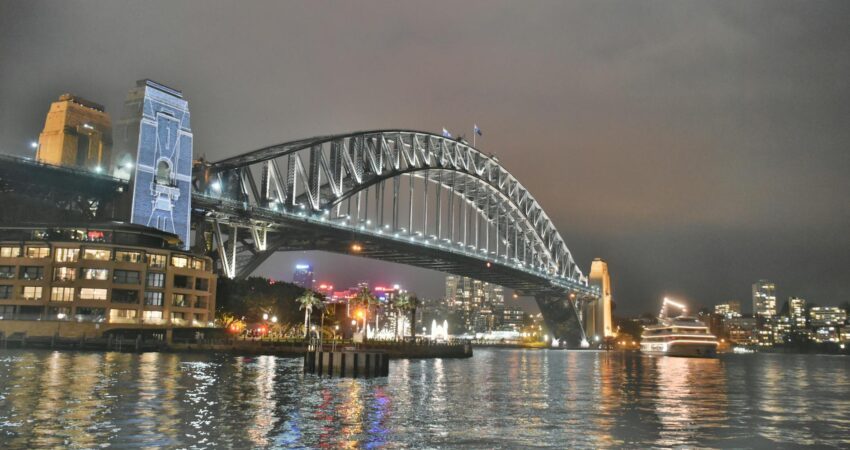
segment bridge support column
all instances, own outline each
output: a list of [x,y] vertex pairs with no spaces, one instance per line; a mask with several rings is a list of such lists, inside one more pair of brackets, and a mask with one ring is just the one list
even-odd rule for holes
[[534,297],[542,314],[547,327],[554,338],[559,340],[561,344],[569,348],[580,348],[585,335],[574,305],[568,295],[545,294],[541,294]]

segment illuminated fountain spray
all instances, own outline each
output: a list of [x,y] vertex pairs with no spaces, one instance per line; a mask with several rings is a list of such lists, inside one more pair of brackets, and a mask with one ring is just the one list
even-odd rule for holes
[[448,325],[447,320],[444,320],[442,325],[438,325],[435,319],[432,320],[430,337],[433,339],[449,340],[448,331]]

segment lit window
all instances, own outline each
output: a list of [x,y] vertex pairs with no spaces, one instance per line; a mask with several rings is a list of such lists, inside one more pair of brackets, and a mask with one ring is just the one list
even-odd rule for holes
[[110,322],[134,322],[137,315],[137,311],[132,309],[110,309]]
[[50,249],[47,247],[30,247],[26,247],[25,256],[28,258],[45,258],[49,257],[50,253]]
[[164,269],[166,266],[167,256],[158,254],[147,254],[148,265],[152,268]]
[[7,246],[5,247],[0,247],[0,258],[19,257],[20,255],[20,247],[11,247]]
[[70,287],[53,287],[51,290],[51,301],[74,301],[74,288]]
[[54,272],[53,281],[72,281],[76,279],[76,268],[70,267],[54,267]]
[[108,280],[109,274],[109,269],[104,269],[82,268],[81,271],[81,278],[88,280]]
[[55,252],[55,262],[76,262],[79,257],[79,249],[73,248],[57,248]]
[[188,258],[184,256],[172,256],[172,266],[179,268],[184,268],[188,267],[189,263],[189,258]]
[[111,251],[108,249],[94,249],[88,248],[84,250],[83,258],[87,260],[96,260],[107,261],[111,259]]
[[113,275],[113,282],[120,284],[140,284],[140,272],[136,271],[114,270]]
[[204,260],[202,259],[196,259],[196,258],[192,260],[193,268],[197,270],[204,270],[204,265],[205,267]]
[[25,300],[40,300],[42,296],[42,287],[38,286],[24,286],[22,290],[22,298]]
[[149,272],[146,277],[146,283],[147,287],[160,288],[164,287],[165,273]]
[[121,262],[138,263],[142,261],[142,255],[140,252],[124,251],[118,250],[115,254],[115,260]]
[[185,314],[182,312],[172,312],[171,315],[171,321],[175,323],[181,323],[185,321]]
[[93,288],[80,288],[80,300],[107,300],[107,289]]
[[187,299],[185,294],[173,294],[173,298],[172,305],[176,307],[184,307],[188,306],[188,304]]
[[144,322],[160,323],[163,319],[163,311],[143,311],[143,315],[142,317]]

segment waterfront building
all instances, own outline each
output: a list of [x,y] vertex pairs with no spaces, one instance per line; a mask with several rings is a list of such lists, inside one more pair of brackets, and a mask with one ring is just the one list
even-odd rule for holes
[[36,160],[47,164],[87,169],[92,171],[108,173],[111,159],[112,139],[112,129],[110,116],[105,111],[103,106],[70,94],[62,94],[57,101],[52,103],[46,118],[44,127],[39,137]]
[[314,275],[312,267],[308,264],[296,264],[293,276],[293,284],[294,284],[306,289],[313,289]]
[[601,296],[597,299],[586,303],[585,308],[585,331],[588,336],[604,338],[610,337],[616,334],[613,329],[612,312],[611,308],[612,296],[610,275],[607,264],[604,260],[597,258],[592,261],[590,272],[588,276],[588,281],[590,285],[598,288]]
[[726,318],[741,317],[741,306],[739,301],[730,301],[722,304],[715,305],[715,314],[719,314]]
[[757,323],[755,318],[742,316],[727,319],[724,321],[724,325],[729,338],[730,342],[737,345],[748,346],[757,344],[757,336],[756,329]]
[[843,326],[847,318],[847,315],[845,310],[839,307],[812,307],[810,311],[810,322],[812,327],[816,328],[830,326]]
[[776,319],[761,316],[756,318],[757,327],[756,328],[756,339],[758,347],[768,348],[773,346],[776,342],[775,327]]
[[67,226],[28,226],[0,228],[0,320],[51,320],[106,323],[188,326],[209,326],[214,319],[216,279],[210,259],[181,251],[179,237],[151,228],[115,222],[101,225]]
[[775,343],[783,343],[788,341],[792,332],[794,329],[794,324],[789,316],[780,316],[775,319],[773,323],[773,332]]
[[791,325],[796,329],[803,329],[807,327],[806,312],[806,300],[798,297],[789,297],[789,316],[791,320]]
[[505,306],[502,312],[501,322],[503,327],[512,329],[516,331],[520,330],[524,322],[525,312],[520,308],[512,306]]
[[752,285],[753,313],[754,317],[772,318],[777,314],[776,307],[775,284],[766,280],[760,280]]

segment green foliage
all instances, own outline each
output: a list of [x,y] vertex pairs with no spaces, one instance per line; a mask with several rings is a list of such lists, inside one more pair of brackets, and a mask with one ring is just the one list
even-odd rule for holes
[[304,289],[294,284],[282,282],[273,282],[263,277],[251,277],[244,280],[231,280],[224,277],[219,277],[217,287],[217,316],[221,319],[243,318],[247,322],[257,322],[261,320],[264,313],[270,316],[277,316],[279,323],[286,323],[295,324],[303,322],[303,316],[299,311],[300,304],[295,300],[304,293]]

